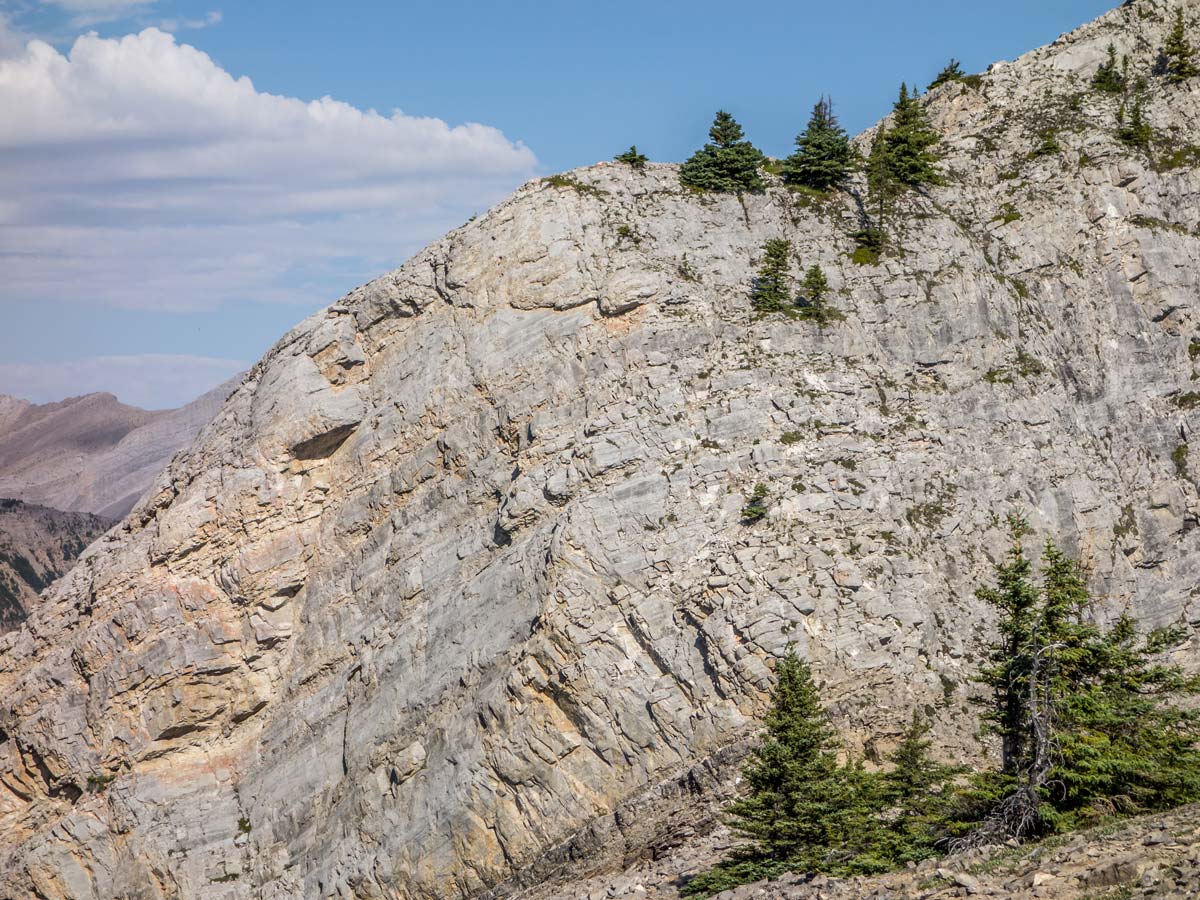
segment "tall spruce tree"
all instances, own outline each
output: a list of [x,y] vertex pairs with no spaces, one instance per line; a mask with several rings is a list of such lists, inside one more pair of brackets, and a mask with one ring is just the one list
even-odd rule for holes
[[928,184],[937,184],[943,181],[937,167],[940,157],[933,149],[942,139],[932,126],[916,92],[910,93],[906,84],[902,84],[897,101],[894,105],[892,125],[884,137],[889,168],[893,177],[899,184],[910,188]]
[[867,200],[865,207],[867,221],[862,229],[855,234],[859,247],[874,259],[882,252],[887,242],[888,229],[894,203],[900,192],[901,188],[892,171],[888,148],[888,132],[882,125],[874,137],[865,166],[867,186]]
[[997,566],[995,585],[981,587],[975,592],[978,598],[996,610],[999,616],[997,639],[991,643],[979,680],[990,689],[991,699],[982,716],[986,730],[1000,736],[1002,753],[1001,770],[1006,776],[1014,776],[1025,757],[1027,701],[1029,672],[1026,651],[1033,639],[1038,599],[1036,589],[1031,580],[1033,566],[1023,550],[1022,540],[1028,533],[1028,526],[1021,518],[1014,516],[1009,519],[1011,542],[1006,561]]
[[841,126],[834,112],[831,98],[822,97],[815,105],[805,130],[795,138],[796,151],[783,162],[783,178],[786,183],[824,191],[843,183],[854,166],[855,154],[847,132]]
[[820,871],[828,867],[830,849],[845,840],[845,813],[853,804],[853,781],[837,761],[838,742],[823,707],[808,664],[790,652],[778,663],[776,684],[765,720],[766,734],[763,743],[752,751],[742,773],[750,794],[728,807],[728,820],[732,830],[752,842],[752,851],[758,858],[785,862],[792,870]]
[[763,246],[763,258],[751,291],[751,300],[754,310],[763,313],[778,312],[789,307],[792,301],[790,286],[790,266],[791,244],[787,239],[775,238],[767,241]]
[[881,841],[880,805],[888,802],[876,776],[866,772],[859,760],[838,764],[839,745],[822,704],[808,664],[789,651],[776,667],[777,680],[766,717],[763,741],[751,752],[741,771],[748,794],[727,807],[727,821],[733,831],[746,841],[729,858],[689,882],[682,893],[701,897],[750,881],[789,872],[828,872],[847,874],[880,870],[887,865],[876,853],[887,844]]
[[997,586],[980,589],[979,595],[1000,612],[999,637],[979,678],[992,692],[986,720],[1001,735],[1004,745],[1002,771],[975,777],[970,800],[981,819],[961,845],[969,846],[1072,829],[1108,812],[1151,811],[1200,799],[1200,712],[1179,707],[1181,698],[1200,693],[1200,680],[1161,660],[1162,653],[1187,637],[1180,629],[1157,630],[1139,637],[1134,621],[1124,616],[1106,630],[1093,623],[1093,603],[1078,563],[1049,541],[1043,552],[1040,585],[1035,586],[1030,565],[1021,548],[1024,526],[1017,522],[1008,559],[997,567]]
[[710,141],[680,166],[680,181],[684,186],[698,190],[733,193],[762,191],[764,186],[758,169],[765,160],[765,156],[746,139],[741,127],[728,112],[718,111],[709,132]]
[[911,722],[900,743],[888,758],[891,768],[880,776],[882,806],[892,810],[892,814],[880,836],[882,843],[875,853],[876,857],[892,866],[935,856],[944,831],[944,821],[953,798],[952,785],[954,778],[963,770],[935,761],[931,755],[932,742],[929,738],[930,723],[914,711]]
[[1172,83],[1179,83],[1200,74],[1195,58],[1195,51],[1188,38],[1183,6],[1176,8],[1175,20],[1163,47],[1163,68],[1168,81]]

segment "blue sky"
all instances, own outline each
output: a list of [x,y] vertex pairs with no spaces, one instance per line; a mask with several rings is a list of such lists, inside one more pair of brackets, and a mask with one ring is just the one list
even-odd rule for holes
[[0,263],[10,272],[0,285],[0,391],[45,401],[94,390],[112,390],[127,401],[151,407],[178,405],[257,359],[288,327],[357,284],[389,268],[530,177],[594,162],[635,143],[653,159],[680,160],[703,140],[715,108],[728,108],[766,152],[784,156],[817,96],[830,92],[845,126],[857,132],[886,113],[900,80],[925,84],[952,55],[972,72],[1035,47],[1115,6],[1113,0],[1011,0],[1003,5],[936,2],[627,2],[329,2],[261,0],[234,5],[168,0],[0,0]]

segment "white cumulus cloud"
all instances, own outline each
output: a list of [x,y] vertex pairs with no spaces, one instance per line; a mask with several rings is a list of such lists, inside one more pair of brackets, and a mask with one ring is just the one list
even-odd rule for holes
[[[241,300],[330,301],[357,280],[396,264],[425,242],[494,202],[534,172],[533,152],[491,127],[366,110],[327,97],[308,102],[258,91],[248,78],[235,78],[202,52],[157,28],[116,39],[82,35],[65,55],[42,41],[30,41],[21,54],[0,60],[0,263],[4,270],[0,305],[72,299],[142,309],[206,309]],[[118,0],[55,0],[73,13],[96,14],[132,5]]]

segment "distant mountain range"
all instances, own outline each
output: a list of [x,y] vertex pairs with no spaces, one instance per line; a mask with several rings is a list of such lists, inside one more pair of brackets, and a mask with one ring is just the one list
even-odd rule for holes
[[41,405],[0,394],[0,635],[20,625],[39,593],[70,570],[81,551],[129,512],[176,452],[191,442],[239,382],[235,378],[178,410],[149,411],[122,404],[113,394],[97,393]]
[[70,569],[81,552],[113,524],[112,520],[89,513],[64,512],[46,507],[26,504],[18,500],[0,499],[0,634],[17,626],[25,619],[30,604],[42,590]]
[[175,410],[149,411],[125,405],[110,393],[96,393],[43,405],[0,394],[0,497],[17,499],[65,511],[89,512],[115,521],[125,516],[178,449],[188,445],[219,408],[240,379],[234,379],[212,390],[191,403]]

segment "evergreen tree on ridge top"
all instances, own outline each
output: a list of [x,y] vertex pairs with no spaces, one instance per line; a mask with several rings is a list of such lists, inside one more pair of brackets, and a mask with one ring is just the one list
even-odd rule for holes
[[894,179],[902,185],[910,188],[926,184],[942,184],[943,178],[937,167],[940,158],[933,148],[941,141],[941,136],[932,126],[916,91],[910,93],[906,83],[902,83],[898,98],[894,105],[892,124],[884,138],[889,168]]
[[796,151],[784,161],[783,176],[785,183],[798,185],[822,191],[835,187],[846,179],[853,167],[856,155],[847,133],[841,126],[834,112],[831,98],[822,97],[814,107],[805,131],[795,138]]
[[717,112],[709,132],[710,141],[692,155],[680,168],[680,181],[684,186],[698,190],[728,193],[761,192],[764,186],[758,169],[766,157],[745,138],[742,128],[728,112],[722,110]]

